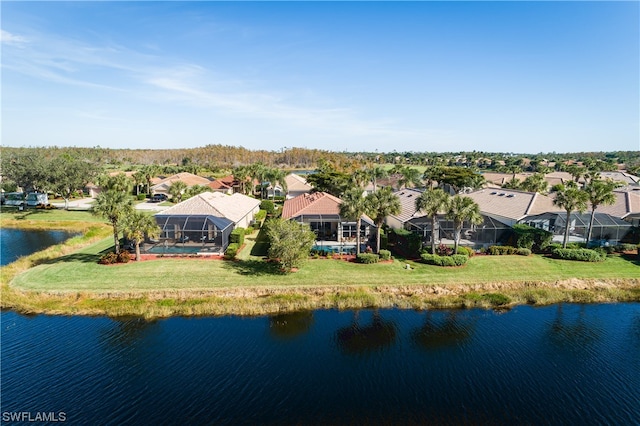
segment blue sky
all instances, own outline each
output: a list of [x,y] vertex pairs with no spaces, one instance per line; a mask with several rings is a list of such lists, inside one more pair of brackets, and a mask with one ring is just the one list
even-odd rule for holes
[[341,151],[433,151],[552,152],[640,150],[640,7],[638,2],[91,2],[6,2],[2,2],[2,144],[6,146],[97,146],[117,148],[177,148],[220,144],[272,150],[293,146]]

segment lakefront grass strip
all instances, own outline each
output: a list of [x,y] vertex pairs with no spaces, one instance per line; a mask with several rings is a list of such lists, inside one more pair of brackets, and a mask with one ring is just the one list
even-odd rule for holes
[[[466,307],[501,308],[524,303],[540,305],[562,302],[578,303],[640,301],[640,270],[636,258],[614,256],[601,263],[572,262],[537,256],[476,256],[461,268],[443,268],[404,260],[368,265],[323,259],[311,259],[296,273],[280,274],[277,265],[250,254],[254,240],[249,238],[242,260],[230,261],[183,258],[168,258],[110,266],[96,264],[101,253],[112,248],[108,225],[73,221],[75,229],[86,229],[84,235],[24,258],[2,268],[2,307],[33,313],[161,317],[176,315],[256,315],[310,309],[406,308],[415,309]],[[48,222],[44,229],[55,229],[56,222]]]

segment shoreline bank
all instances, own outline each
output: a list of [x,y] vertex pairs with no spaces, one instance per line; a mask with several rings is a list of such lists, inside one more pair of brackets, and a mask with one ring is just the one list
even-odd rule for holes
[[[107,224],[71,222],[72,227],[62,229],[85,230],[83,235],[18,260],[0,269],[2,289],[1,307],[26,314],[136,316],[155,318],[174,316],[217,316],[230,315],[253,316],[319,309],[361,309],[392,308],[421,310],[432,309],[471,308],[504,309],[523,304],[542,306],[557,303],[593,303],[640,302],[640,268],[631,267],[632,276],[615,274],[615,262],[604,273],[574,278],[565,273],[538,279],[522,279],[537,267],[533,259],[484,259],[475,262],[504,262],[502,270],[509,266],[518,271],[518,262],[527,262],[529,270],[494,279],[479,277],[469,280],[473,265],[450,271],[426,265],[414,265],[429,274],[415,276],[410,282],[413,271],[404,271],[402,262],[392,265],[363,265],[327,260],[314,260],[298,272],[287,275],[274,275],[262,269],[265,265],[257,261],[215,262],[215,268],[208,262],[180,261],[146,261],[125,265],[110,266],[98,265],[94,262],[96,247],[108,241],[112,230]],[[111,287],[101,282],[114,275],[119,277],[144,278],[152,282],[134,282]],[[59,288],[51,288],[40,271],[62,268],[62,264],[72,269],[58,270]],[[207,285],[197,280],[205,274],[215,276],[222,283]],[[74,283],[83,283],[82,276],[97,285],[94,289],[74,288]],[[33,284],[33,289],[10,284],[19,274],[22,283]],[[331,267],[333,277],[330,285],[319,274],[327,274],[327,267]],[[79,269],[87,274],[76,278],[63,274]],[[187,270],[190,276],[181,283],[173,281]],[[30,282],[29,278],[34,268],[41,283]],[[148,278],[158,268],[166,268],[164,275]],[[83,256],[91,259],[76,264],[74,258]],[[58,229],[53,222],[46,222],[49,229]],[[570,267],[576,263],[564,263],[562,267]]]

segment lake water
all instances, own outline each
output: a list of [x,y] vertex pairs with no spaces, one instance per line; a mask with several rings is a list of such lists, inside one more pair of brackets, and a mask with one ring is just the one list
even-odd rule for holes
[[0,266],[14,261],[21,257],[62,242],[74,235],[73,233],[55,230],[39,231],[2,228],[0,231]]
[[147,322],[137,318],[119,319],[80,317],[22,316],[12,312],[2,313],[2,412],[63,412],[69,424],[452,424],[595,424],[636,425],[640,418],[640,304],[613,304],[609,305],[562,305],[539,308],[521,306],[504,313],[481,310],[423,312],[391,310],[350,312],[320,311],[270,317],[173,318]]
[[[47,417],[53,425],[55,419],[78,425],[215,424],[423,424],[450,425],[469,424],[510,425],[517,424],[636,425],[640,423],[640,303],[597,305],[560,305],[538,308],[523,305],[503,313],[481,310],[419,312],[406,310],[318,311],[266,317],[174,318],[151,321],[132,318],[53,316],[25,316],[9,311],[0,313],[1,341],[2,419]],[[13,241],[42,240],[23,236]],[[6,256],[4,232],[2,257]]]

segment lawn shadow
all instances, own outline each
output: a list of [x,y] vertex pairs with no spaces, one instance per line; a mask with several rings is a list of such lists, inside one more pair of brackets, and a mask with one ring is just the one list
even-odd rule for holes
[[76,253],[50,259],[40,259],[33,261],[34,266],[45,264],[53,264],[69,262],[94,263],[98,263],[102,255],[102,254]]
[[634,264],[638,266],[640,266],[640,255],[632,253],[625,253],[621,255],[621,258]]
[[33,261],[33,265],[35,266],[43,264],[53,264],[70,262],[93,263],[98,263],[101,257],[105,254],[113,251],[113,246],[108,248],[98,253],[75,253],[58,257],[51,259],[38,259]]
[[225,267],[233,270],[241,275],[261,276],[268,275],[283,275],[284,273],[276,262],[268,262],[260,260],[237,260],[235,261],[229,261],[224,263]]

